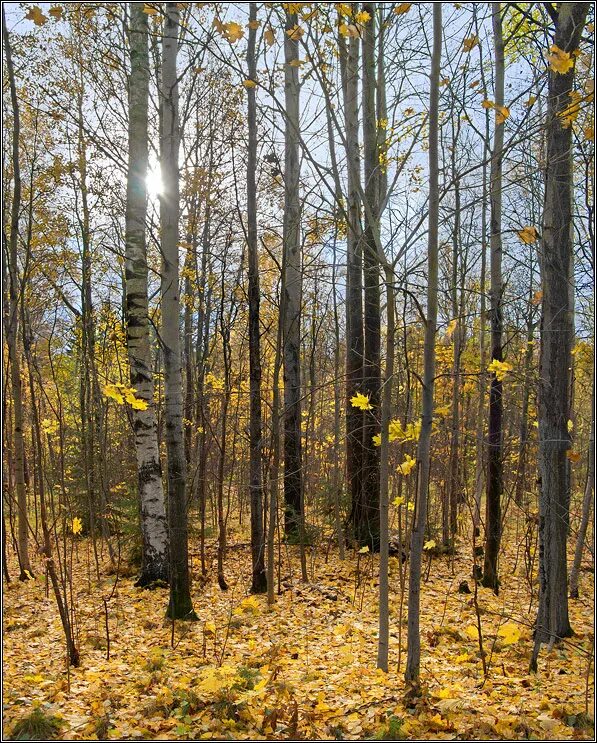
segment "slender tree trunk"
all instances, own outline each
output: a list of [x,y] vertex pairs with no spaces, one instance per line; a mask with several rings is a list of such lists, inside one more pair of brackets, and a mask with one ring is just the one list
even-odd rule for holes
[[196,619],[190,593],[190,575],[188,563],[188,540],[185,457],[182,420],[183,414],[180,328],[179,267],[178,241],[179,235],[179,184],[178,161],[180,135],[178,109],[177,50],[178,43],[179,11],[176,2],[167,2],[163,32],[161,90],[161,135],[160,150],[163,191],[160,200],[161,244],[162,258],[161,293],[162,324],[161,337],[164,358],[165,384],[165,436],[168,460],[168,515],[170,558],[170,598],[167,615],[172,619]]
[[341,363],[340,328],[336,287],[337,265],[337,234],[334,234],[334,242],[332,276],[332,288],[335,343],[334,348],[334,464],[332,488],[333,492],[334,525],[338,544],[340,561],[345,559],[345,539],[342,524],[340,505],[343,488],[341,481],[341,465],[340,448],[341,426],[341,389],[340,385]]
[[[591,426],[588,456],[587,475],[582,507],[581,520],[577,534],[573,564],[570,573],[569,583],[570,591],[570,598],[577,599],[579,595],[578,583],[583,551],[593,502],[595,465],[595,420],[593,415]],[[595,395],[593,390],[591,410],[594,410],[594,403]]]
[[362,94],[364,156],[365,196],[367,207],[363,236],[364,286],[364,337],[363,392],[368,396],[371,409],[364,412],[363,431],[363,474],[360,518],[356,524],[356,536],[360,545],[367,544],[374,552],[379,550],[380,521],[379,515],[380,471],[380,449],[373,444],[373,437],[378,434],[379,424],[381,377],[380,349],[381,343],[380,274],[375,235],[379,230],[379,165],[376,108],[375,26],[376,15],[376,3],[368,3],[364,6],[372,15],[363,28],[363,71]]
[[[247,91],[248,105],[247,207],[247,223],[249,330],[250,398],[250,465],[249,481],[251,528],[252,580],[251,590],[256,593],[264,593],[267,588],[265,565],[265,551],[263,517],[262,444],[261,375],[260,330],[260,291],[257,234],[257,206],[256,201],[257,141],[256,96],[255,88],[248,87]],[[247,61],[249,79],[256,80],[256,28],[249,27]],[[256,22],[256,3],[251,2],[249,12],[249,22]]]
[[[19,285],[18,250],[19,215],[21,204],[21,183],[19,153],[20,118],[10,40],[6,24],[4,6],[2,12],[2,32],[6,58],[6,68],[8,74],[13,117],[12,143],[13,190],[10,217],[10,230],[7,249],[4,245],[9,278],[9,317],[6,338],[10,363],[10,372],[13,403],[14,433],[13,431],[15,479],[17,502],[18,526],[18,554],[20,571],[19,580],[24,581],[33,577],[29,556],[28,537],[29,526],[27,507],[27,495],[25,477],[25,451],[23,425],[23,412],[20,359],[18,346],[19,302],[20,289]],[[6,235],[2,242],[6,243]]]
[[[501,7],[500,2],[492,4],[492,18],[495,60],[495,102],[496,108],[490,179],[490,252],[491,350],[491,361],[503,362],[502,333],[503,284],[502,279],[502,168],[504,124],[499,108],[504,105],[504,45],[502,32]],[[488,435],[488,469],[486,499],[486,542],[482,584],[490,588],[497,594],[499,589],[498,560],[501,537],[501,500],[503,491],[502,428],[503,406],[502,393],[503,385],[500,374],[493,372],[490,385]]]
[[528,417],[533,353],[533,340],[535,325],[533,318],[533,312],[532,297],[529,297],[527,327],[523,372],[523,380],[519,434],[519,441],[517,457],[515,501],[517,505],[522,506],[524,501],[524,495],[526,491],[526,478],[528,442]]
[[361,213],[359,192],[360,184],[360,156],[358,136],[358,93],[359,39],[350,37],[347,52],[345,38],[339,35],[340,63],[342,73],[346,134],[347,180],[347,264],[346,297],[346,475],[351,501],[349,521],[353,539],[358,539],[358,525],[361,521],[363,449],[363,411],[351,404],[351,398],[362,392],[364,340],[363,319],[363,279]]
[[274,564],[275,536],[278,518],[278,504],[280,457],[280,400],[279,379],[282,362],[282,318],[279,316],[273,374],[272,408],[271,415],[272,425],[271,440],[272,459],[269,482],[269,516],[267,538],[267,590],[268,604],[272,605],[274,601]]
[[420,669],[420,589],[423,543],[426,524],[430,468],[430,445],[434,402],[435,346],[438,296],[438,234],[439,212],[439,158],[438,145],[439,123],[438,113],[439,105],[439,85],[441,61],[442,26],[442,7],[439,2],[433,5],[433,47],[430,82],[429,133],[429,210],[427,315],[425,331],[422,409],[422,422],[418,445],[418,488],[411,537],[408,607],[408,642],[405,680],[415,694],[418,690]]
[[285,192],[283,238],[284,258],[282,296],[282,313],[284,325],[283,342],[284,406],[284,483],[285,505],[285,532],[287,536],[300,537],[304,515],[302,511],[303,489],[301,426],[300,346],[302,281],[300,239],[299,90],[299,68],[292,63],[299,59],[297,38],[292,38],[292,31],[297,25],[297,14],[286,12],[284,45],[285,55],[285,170],[284,174]]
[[541,482],[539,497],[539,603],[531,668],[535,670],[541,643],[551,643],[572,634],[568,612],[567,559],[566,551],[569,514],[570,488],[567,452],[570,448],[570,434],[567,428],[569,413],[569,373],[573,332],[569,291],[563,285],[564,276],[568,279],[573,246],[571,236],[572,215],[571,206],[572,172],[572,129],[563,122],[561,114],[569,104],[574,81],[574,55],[583,30],[590,4],[565,2],[558,5],[554,44],[569,55],[573,63],[570,70],[563,74],[549,69],[548,93],[545,190],[540,264],[542,288],[538,406],[539,434],[539,470]]
[[391,416],[392,394],[392,384],[394,372],[395,318],[395,306],[393,282],[394,278],[391,269],[386,268],[386,314],[387,322],[385,374],[381,412],[380,493],[379,505],[380,513],[380,555],[379,598],[379,632],[377,666],[387,673],[388,667],[389,639],[389,425]]
[[127,185],[127,204],[125,220],[126,298],[126,328],[131,384],[135,391],[135,397],[146,405],[132,409],[132,414],[138,475],[138,490],[143,551],[142,565],[137,585],[146,586],[158,581],[168,581],[168,561],[167,528],[156,418],[153,397],[154,391],[148,321],[148,274],[146,240],[148,133],[149,60],[148,55],[148,17],[139,3],[130,3],[130,41],[131,71],[129,81],[129,165]]

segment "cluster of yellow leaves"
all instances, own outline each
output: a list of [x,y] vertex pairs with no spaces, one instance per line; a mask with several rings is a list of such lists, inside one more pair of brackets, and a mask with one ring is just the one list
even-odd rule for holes
[[286,30],[286,35],[293,41],[299,41],[304,34],[304,29],[297,24],[290,29]]
[[416,459],[405,453],[405,459],[397,468],[398,473],[404,476],[409,475],[416,465]]
[[370,402],[369,397],[361,393],[356,393],[350,400],[352,407],[358,408],[363,411],[374,409]]
[[549,64],[549,68],[553,71],[560,74],[565,74],[571,70],[574,64],[574,59],[572,55],[558,47],[558,46],[554,44],[550,46],[550,53],[546,56]]
[[105,396],[112,399],[120,405],[124,404],[125,400],[133,409],[142,410],[146,410],[149,404],[144,400],[135,397],[136,389],[132,388],[120,383],[106,384],[103,389]]
[[526,244],[531,244],[537,241],[538,235],[536,228],[533,226],[526,226],[517,232],[517,233],[522,242]]
[[220,392],[225,389],[225,381],[219,378],[210,371],[205,377],[205,384],[209,386],[212,390]]
[[213,26],[220,35],[230,43],[234,43],[239,40],[244,36],[244,30],[241,25],[233,21],[226,23],[221,22],[218,18],[215,18],[213,22]]
[[25,16],[25,19],[31,21],[38,26],[43,26],[49,19],[46,17],[38,6],[33,6],[28,12]]
[[72,526],[71,528],[74,535],[80,534],[82,531],[82,522],[80,518],[78,517],[74,517],[72,521]]
[[558,113],[558,116],[561,121],[564,128],[569,128],[577,118],[580,112],[580,107],[583,100],[583,95],[578,91],[574,90],[569,93],[570,102],[563,110]]
[[357,38],[361,35],[357,26],[353,24],[349,24],[341,23],[338,28],[339,32],[342,36],[356,38]]
[[479,41],[478,36],[474,35],[468,37],[463,40],[463,48],[464,52],[471,52],[474,47],[478,45]]
[[487,368],[488,371],[495,374],[497,381],[503,381],[507,373],[512,370],[512,366],[506,362],[503,362],[494,358]]
[[494,109],[496,113],[496,124],[502,124],[509,118],[510,114],[509,109],[505,106],[499,105],[492,101],[485,99],[481,104],[483,108],[488,109]]
[[[390,421],[388,430],[390,443],[397,441],[404,443],[410,441],[418,441],[421,428],[421,419],[408,423],[404,429],[399,419],[394,419]],[[373,442],[375,446],[381,446],[381,434],[378,434],[373,437]]]

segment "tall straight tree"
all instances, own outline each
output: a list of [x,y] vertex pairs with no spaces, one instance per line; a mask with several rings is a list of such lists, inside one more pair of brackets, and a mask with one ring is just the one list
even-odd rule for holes
[[565,65],[550,66],[548,84],[545,186],[540,265],[542,291],[538,403],[540,492],[539,497],[539,602],[535,633],[535,644],[531,665],[535,669],[541,644],[555,642],[572,634],[568,613],[567,550],[570,492],[569,470],[567,466],[567,453],[570,448],[570,435],[567,424],[570,413],[570,394],[569,373],[573,335],[572,308],[568,286],[572,253],[572,128],[562,114],[570,106],[574,80],[574,53],[580,41],[590,3],[563,2],[550,12],[555,22],[554,44],[561,52]]
[[146,244],[148,137],[149,62],[148,55],[148,17],[139,3],[130,3],[130,53],[131,67],[129,81],[129,153],[125,229],[127,345],[130,369],[130,379],[137,399],[143,401],[132,412],[138,475],[138,485],[143,553],[141,571],[137,582],[138,586],[147,586],[158,580],[168,581],[167,528],[156,418],[153,400],[154,391],[148,321],[148,274]]
[[285,190],[283,232],[283,274],[281,308],[283,323],[284,432],[284,483],[285,505],[285,532],[287,536],[298,536],[302,527],[303,511],[303,485],[301,431],[300,374],[300,341],[302,281],[300,239],[299,142],[299,66],[295,63],[299,60],[298,47],[299,37],[296,13],[286,12],[284,45],[285,57],[285,161],[284,180]]
[[179,125],[177,61],[179,18],[178,3],[167,2],[163,30],[160,98],[161,116],[160,159],[163,189],[160,199],[161,248],[162,255],[161,280],[161,306],[162,318],[161,339],[164,361],[165,383],[165,436],[168,464],[168,516],[170,559],[170,598],[167,615],[172,619],[196,619],[190,593],[190,576],[188,562],[188,540],[186,482],[186,464],[183,434],[183,406],[180,328],[179,265],[179,175],[178,164],[180,137]]
[[370,409],[365,411],[362,430],[363,442],[363,467],[361,507],[356,519],[355,526],[357,541],[375,551],[379,550],[379,534],[380,452],[373,442],[373,437],[378,433],[379,421],[381,379],[380,354],[381,341],[380,300],[380,270],[375,237],[379,229],[379,172],[378,131],[376,111],[376,74],[375,53],[376,3],[368,3],[363,6],[371,15],[363,30],[362,93],[364,158],[364,198],[366,202],[363,237],[364,289],[364,335],[363,390],[369,399]]
[[433,8],[433,45],[430,82],[429,135],[429,183],[428,274],[427,304],[424,346],[424,358],[421,427],[418,445],[418,488],[411,537],[408,605],[407,656],[405,680],[413,692],[418,692],[420,668],[420,590],[423,544],[427,518],[428,495],[430,471],[430,450],[434,402],[435,348],[438,302],[438,236],[439,214],[439,88],[441,61],[442,23],[442,3],[434,3]]
[[338,36],[341,66],[346,137],[347,179],[347,235],[346,324],[346,477],[351,498],[350,525],[353,537],[358,538],[358,526],[361,511],[363,452],[363,411],[351,404],[351,399],[358,393],[362,393],[364,336],[363,325],[363,276],[360,189],[360,164],[358,106],[358,73],[360,50],[360,38],[351,35],[347,45],[343,35]]
[[2,35],[6,58],[6,69],[8,75],[13,118],[12,137],[12,153],[13,189],[10,216],[10,231],[7,244],[6,234],[3,229],[3,248],[8,277],[9,308],[6,337],[10,364],[10,374],[13,399],[13,429],[15,480],[17,497],[18,527],[18,555],[20,571],[19,577],[23,582],[33,577],[28,548],[28,534],[29,528],[27,508],[27,496],[25,478],[25,450],[23,424],[23,410],[20,361],[18,345],[19,311],[19,299],[20,293],[18,267],[18,244],[19,216],[21,205],[21,184],[19,150],[20,122],[20,114],[17,95],[11,45],[7,28],[4,7],[2,7]]
[[[495,1],[492,5],[492,21],[495,61],[495,122],[490,174],[490,307],[491,329],[491,362],[503,362],[502,332],[503,320],[502,314],[503,298],[502,265],[502,166],[505,119],[500,109],[504,104],[504,82],[505,70],[501,12],[501,4]],[[490,385],[488,439],[488,467],[486,497],[486,542],[482,584],[497,593],[499,589],[498,570],[498,559],[501,536],[501,501],[503,489],[502,432],[503,403],[502,396],[502,375],[494,370]]]
[[[248,104],[247,215],[249,329],[250,399],[250,467],[249,481],[251,522],[252,591],[260,593],[267,589],[265,566],[265,552],[263,517],[261,381],[260,330],[260,288],[257,243],[257,210],[256,197],[257,145],[256,92],[254,87],[249,86],[247,90]],[[247,54],[248,76],[250,80],[256,80],[256,3],[252,2],[249,9],[249,28]]]

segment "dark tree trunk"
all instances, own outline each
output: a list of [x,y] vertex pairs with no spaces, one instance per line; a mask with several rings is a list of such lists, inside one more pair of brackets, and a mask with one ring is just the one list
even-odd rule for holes
[[[257,594],[267,591],[267,584],[265,568],[265,550],[263,516],[262,447],[261,374],[260,335],[260,290],[257,239],[257,211],[256,196],[257,146],[256,91],[250,86],[247,90],[248,104],[247,208],[248,286],[250,390],[250,466],[249,481],[251,524],[252,579],[251,590]],[[256,58],[255,54],[256,28],[250,27],[248,37],[247,62],[249,79],[256,80]],[[256,3],[250,3],[249,21],[256,21]]]
[[365,25],[363,33],[363,71],[362,94],[364,154],[365,198],[367,204],[363,237],[364,288],[364,340],[363,391],[369,398],[371,409],[364,412],[363,429],[363,470],[361,508],[355,520],[355,535],[359,545],[368,545],[372,551],[379,551],[379,539],[380,449],[373,444],[373,438],[379,431],[381,376],[380,350],[381,346],[380,273],[375,237],[378,227],[379,205],[379,163],[377,141],[375,43],[375,24],[376,12],[375,3],[369,3],[365,5],[372,17]]
[[574,81],[574,52],[578,46],[591,3],[564,3],[558,5],[554,42],[557,47],[570,55],[573,63],[570,70],[563,74],[550,69],[548,87],[545,194],[540,265],[542,285],[541,342],[538,398],[540,491],[539,500],[539,603],[535,634],[535,645],[531,667],[535,668],[541,643],[552,643],[572,634],[568,612],[567,560],[566,549],[568,532],[570,489],[567,453],[570,448],[570,435],[567,427],[570,407],[569,369],[571,365],[571,349],[573,334],[571,298],[568,288],[572,250],[572,128],[562,120],[561,114],[569,104]]
[[303,474],[302,470],[300,358],[301,304],[302,284],[300,242],[299,87],[299,68],[292,63],[299,59],[298,40],[287,33],[297,25],[297,13],[286,13],[284,48],[285,52],[285,167],[284,175],[285,195],[283,236],[284,250],[283,283],[282,289],[283,345],[284,409],[284,466],[285,534],[295,539],[299,538],[302,530],[303,510]]

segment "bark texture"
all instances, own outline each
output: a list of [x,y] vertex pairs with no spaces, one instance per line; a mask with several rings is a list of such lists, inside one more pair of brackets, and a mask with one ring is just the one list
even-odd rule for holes
[[435,356],[435,343],[438,301],[438,234],[439,212],[439,154],[438,150],[439,130],[439,86],[441,59],[442,25],[442,11],[441,2],[433,5],[433,45],[430,88],[429,129],[429,210],[427,315],[425,331],[422,406],[422,422],[418,446],[418,489],[411,537],[408,606],[408,641],[405,680],[414,692],[418,689],[420,668],[420,590],[422,555],[427,515],[430,463],[430,452],[434,398]]
[[[568,286],[573,245],[571,229],[572,219],[572,129],[562,120],[561,113],[569,104],[574,81],[574,56],[571,69],[563,74],[550,69],[548,87],[545,189],[540,263],[542,292],[538,402],[540,491],[539,501],[539,603],[535,634],[535,645],[531,666],[535,668],[541,643],[552,643],[572,633],[568,611],[567,560],[566,551],[569,515],[570,486],[567,453],[570,447],[570,435],[567,428],[570,406],[569,374],[573,333],[571,300]],[[558,5],[554,44],[569,55],[577,48],[591,3],[564,3]]]
[[148,274],[146,244],[148,137],[147,129],[149,84],[148,53],[148,18],[140,4],[130,2],[130,45],[131,71],[129,81],[129,161],[125,223],[126,329],[131,385],[135,390],[135,397],[147,404],[146,410],[132,409],[138,476],[138,490],[143,553],[141,571],[136,585],[146,586],[158,581],[168,581],[168,560],[167,527],[155,411],[153,399],[154,391],[148,321]]
[[196,619],[190,595],[190,576],[188,564],[188,540],[186,482],[186,464],[183,433],[183,400],[180,329],[179,264],[179,184],[178,161],[180,137],[178,107],[177,55],[179,18],[177,3],[167,2],[165,15],[162,48],[162,68],[160,98],[162,126],[160,148],[163,193],[160,198],[161,245],[162,257],[161,294],[162,325],[161,337],[164,360],[165,382],[165,437],[168,461],[168,515],[170,558],[170,598],[167,615],[172,619]]

